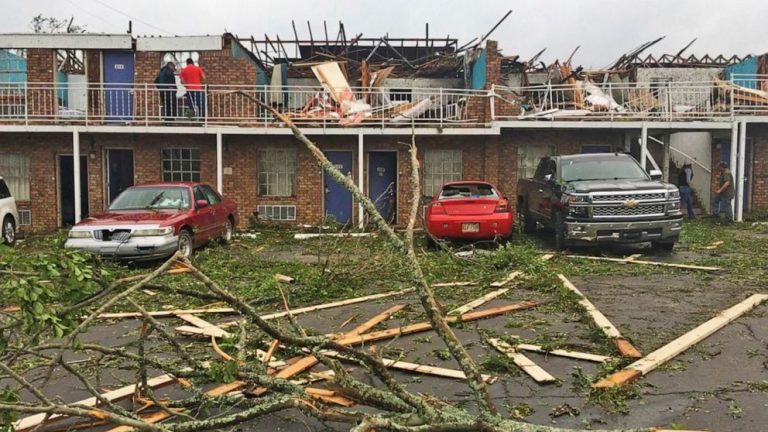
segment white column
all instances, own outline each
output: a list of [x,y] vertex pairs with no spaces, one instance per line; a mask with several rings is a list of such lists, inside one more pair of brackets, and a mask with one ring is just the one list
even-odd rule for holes
[[747,125],[746,121],[742,121],[740,130],[738,156],[738,164],[737,173],[735,178],[736,186],[735,190],[736,194],[736,207],[735,220],[739,222],[743,222],[743,211],[745,199],[744,192],[744,188],[746,180],[745,175],[746,143],[746,137]]
[[[740,140],[739,137],[740,124],[742,123],[735,122],[732,132],[732,137],[730,151],[730,156],[729,169],[730,169],[735,182],[738,175],[738,165],[737,161],[738,157],[738,149]],[[732,213],[735,219],[736,213],[736,200],[732,200],[731,203],[732,209]],[[736,185],[734,185],[734,193],[736,190]]]
[[[364,191],[364,137],[363,133],[359,133],[358,136],[358,180],[358,187],[362,193]],[[358,203],[358,223],[361,230],[364,226],[365,219],[364,214],[362,203]]]
[[223,194],[223,139],[222,134],[219,129],[216,133],[216,162],[217,184],[217,189],[220,194]]
[[641,145],[640,162],[643,169],[646,169],[647,165],[648,153],[647,145],[648,135],[648,131],[647,126],[644,122],[641,129]]
[[74,195],[75,224],[81,221],[82,212],[81,191],[80,171],[81,173],[80,157],[79,131],[76,126],[73,130],[73,147],[72,154],[73,152]]

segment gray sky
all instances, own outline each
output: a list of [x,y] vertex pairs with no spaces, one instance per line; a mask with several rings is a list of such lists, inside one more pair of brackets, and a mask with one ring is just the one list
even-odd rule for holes
[[308,37],[307,20],[311,21],[315,37],[322,32],[323,19],[327,21],[329,34],[336,35],[339,20],[343,21],[348,39],[361,32],[367,37],[378,37],[387,32],[393,37],[416,37],[424,35],[424,22],[430,22],[430,36],[452,36],[467,41],[486,32],[511,8],[514,12],[493,35],[506,55],[518,54],[527,59],[544,47],[548,48],[542,59],[548,63],[556,58],[565,59],[578,44],[582,47],[573,60],[575,64],[597,67],[605,66],[622,54],[646,41],[665,35],[666,39],[650,50],[654,54],[674,53],[694,38],[699,38],[687,53],[734,54],[762,53],[768,51],[768,0],[534,0],[391,0],[383,1],[351,0],[343,1],[287,0],[280,1],[210,0],[163,1],[155,0],[0,0],[4,7],[0,20],[0,32],[27,32],[31,18],[40,13],[61,18],[75,16],[76,22],[87,25],[88,31],[119,33],[126,32],[128,19],[133,19],[134,34],[221,34],[225,29],[241,36],[281,35],[284,39],[292,37],[291,19],[295,19],[300,37]]

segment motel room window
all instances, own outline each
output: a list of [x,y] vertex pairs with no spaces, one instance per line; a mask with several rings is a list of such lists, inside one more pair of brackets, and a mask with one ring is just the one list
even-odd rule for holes
[[439,186],[446,182],[462,180],[462,150],[426,150],[424,164],[424,189],[423,194],[427,196],[432,196]]
[[268,149],[259,151],[258,166],[258,187],[259,195],[264,196],[295,196],[296,159],[296,151],[292,149]]
[[191,58],[195,65],[199,65],[199,60],[200,56],[198,51],[181,51],[179,52],[165,52],[162,57],[161,67],[165,66],[169,62],[174,62],[176,66],[176,75],[186,66],[186,59]]
[[18,201],[30,201],[30,161],[29,157],[23,155],[5,154],[0,154],[0,177],[3,177],[13,197]]
[[190,181],[199,182],[201,177],[200,174],[200,153],[199,149],[191,148],[175,148],[171,149],[162,149],[162,165],[163,181]]

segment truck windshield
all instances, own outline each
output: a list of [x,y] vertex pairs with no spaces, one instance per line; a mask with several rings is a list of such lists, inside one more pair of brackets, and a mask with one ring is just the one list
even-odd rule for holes
[[638,179],[647,180],[648,176],[645,172],[634,160],[621,158],[604,158],[600,159],[568,160],[562,161],[561,170],[562,180],[566,182],[596,180],[623,180]]
[[139,188],[130,188],[121,193],[109,207],[110,210],[127,210],[148,209],[153,210],[158,209],[186,209],[190,208],[190,198],[188,189],[180,187],[143,187]]

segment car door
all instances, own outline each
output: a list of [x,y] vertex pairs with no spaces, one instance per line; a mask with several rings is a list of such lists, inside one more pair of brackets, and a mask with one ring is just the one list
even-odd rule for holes
[[212,235],[223,235],[228,215],[227,209],[224,206],[222,197],[208,185],[201,185],[200,187],[208,200],[213,214],[213,226]]
[[[203,189],[199,186],[195,186],[193,189],[193,193],[195,210],[195,215],[194,219],[196,224],[197,224],[195,238],[195,243],[198,244],[202,243],[210,239],[214,233],[215,229],[215,221],[214,210],[209,201]],[[198,202],[205,202],[207,205],[198,208]]]
[[529,211],[533,212],[537,219],[541,220],[544,215],[543,209],[542,207],[544,191],[547,186],[545,179],[546,170],[550,157],[545,157],[541,159],[530,184],[531,188],[528,192],[528,196],[526,197]]
[[557,164],[555,159],[548,159],[547,163],[544,169],[543,187],[539,187],[542,190],[540,208],[545,220],[551,220],[553,206],[559,206],[559,199],[556,193],[557,181]]

